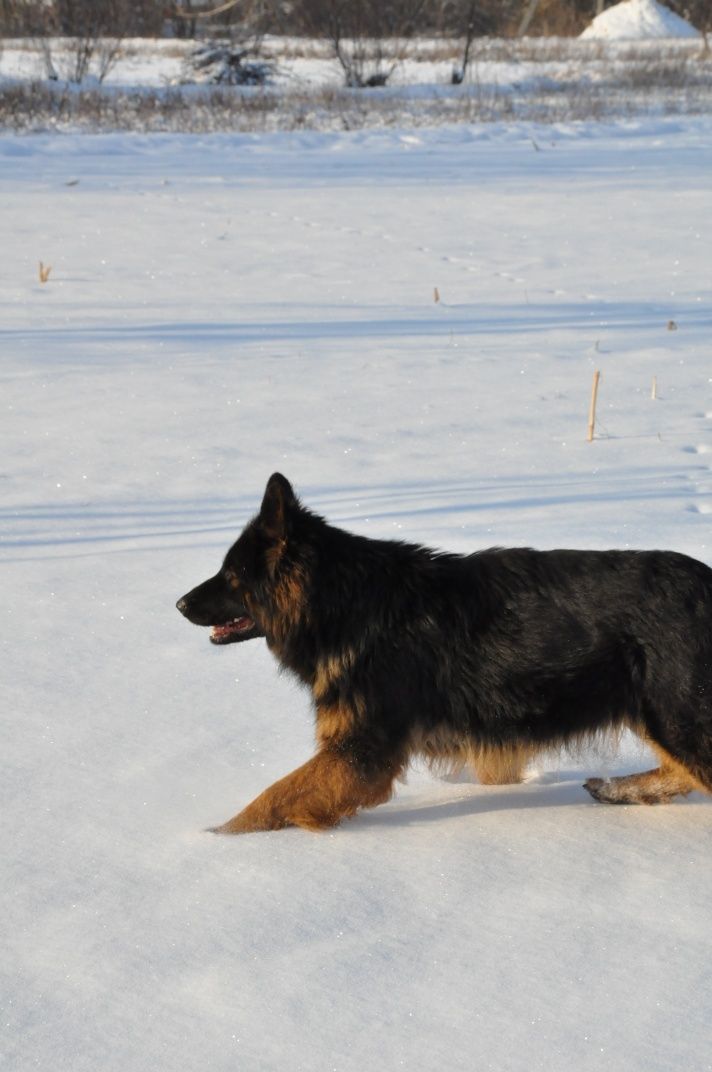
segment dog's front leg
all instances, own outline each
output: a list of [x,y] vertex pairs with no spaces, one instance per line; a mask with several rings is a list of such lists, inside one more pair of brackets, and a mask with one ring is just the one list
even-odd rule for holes
[[286,826],[298,826],[312,830],[326,829],[353,815],[361,807],[375,806],[390,799],[396,771],[381,771],[365,776],[343,755],[331,750],[325,749],[295,771],[275,783],[261,794],[242,811],[221,826],[213,828],[213,832],[231,834],[280,829]]

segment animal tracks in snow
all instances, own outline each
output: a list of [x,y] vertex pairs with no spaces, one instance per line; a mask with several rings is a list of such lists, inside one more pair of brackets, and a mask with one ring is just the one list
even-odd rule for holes
[[[275,220],[280,219],[309,231],[344,236],[351,240],[364,240],[377,249],[379,243],[400,246],[405,257],[415,255],[423,262],[423,272],[434,279],[438,276],[438,264],[460,272],[499,280],[510,286],[524,288],[529,304],[529,287],[533,292],[539,289],[550,297],[586,302],[596,302],[601,300],[599,295],[588,292],[578,293],[557,287],[538,287],[535,276],[539,269],[536,263],[526,262],[530,277],[520,274],[525,265],[520,265],[520,272],[496,266],[494,262],[487,263],[478,257],[474,250],[458,255],[444,252],[424,243],[413,242],[411,238],[401,233],[393,234],[378,224],[363,226],[336,223],[332,220],[326,223],[301,214],[285,213],[272,209],[265,212],[265,216]],[[431,268],[427,267],[426,262],[430,262]],[[446,300],[441,304],[448,305]]]

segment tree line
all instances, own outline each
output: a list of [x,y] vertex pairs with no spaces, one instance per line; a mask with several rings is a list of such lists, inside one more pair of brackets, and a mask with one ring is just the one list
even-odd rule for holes
[[[336,32],[341,37],[405,37],[420,34],[512,36],[526,32],[533,35],[575,34],[581,31],[593,16],[618,0],[233,0],[177,0],[173,4],[162,0],[0,0],[0,31],[3,35],[122,36],[158,36],[167,32],[183,37],[235,32],[246,25],[262,33],[305,35],[333,39]],[[710,29],[712,1],[708,0],[665,0],[667,6],[703,30]]]

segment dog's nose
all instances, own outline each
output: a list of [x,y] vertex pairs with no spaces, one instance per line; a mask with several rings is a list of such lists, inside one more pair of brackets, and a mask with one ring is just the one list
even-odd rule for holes
[[187,609],[187,603],[185,599],[186,598],[182,598],[177,601],[176,606],[179,611],[183,614],[185,614]]

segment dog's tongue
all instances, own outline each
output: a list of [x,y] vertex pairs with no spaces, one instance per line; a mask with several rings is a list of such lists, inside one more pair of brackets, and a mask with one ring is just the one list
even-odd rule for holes
[[243,632],[253,627],[254,623],[250,617],[243,616],[223,625],[216,625],[212,627],[212,636],[217,639],[223,639],[234,634]]

